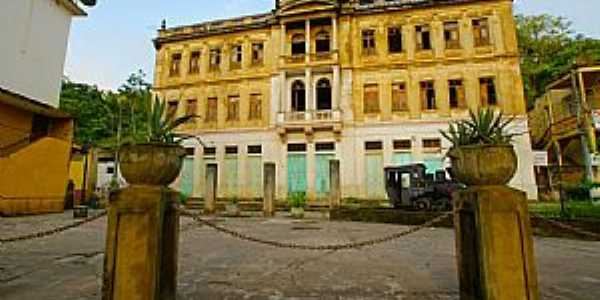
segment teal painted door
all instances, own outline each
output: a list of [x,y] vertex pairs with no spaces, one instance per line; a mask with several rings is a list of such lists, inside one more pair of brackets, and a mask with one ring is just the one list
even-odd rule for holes
[[413,164],[412,155],[411,153],[394,153],[392,157],[392,164],[395,166],[401,166]]
[[193,192],[193,188],[194,182],[193,183],[194,175],[194,159],[190,157],[184,158],[180,181],[180,192],[186,196],[192,196]]
[[441,157],[427,157],[424,159],[424,163],[426,167],[426,172],[430,174],[435,174],[436,171],[443,170],[443,162]]
[[254,198],[258,198],[262,197],[263,184],[262,165],[262,157],[254,157],[250,156],[247,161],[248,191],[250,197]]
[[317,196],[319,198],[326,198],[329,196],[330,186],[330,178],[329,161],[336,156],[332,154],[316,154],[316,173],[315,184]]
[[384,179],[383,160],[383,154],[367,154],[365,162],[365,173],[366,195],[368,199],[384,199],[385,197]]
[[224,189],[223,194],[225,197],[230,198],[238,197],[238,161],[237,157],[226,157],[224,161],[223,175],[222,180],[223,178],[223,185],[222,183]]
[[299,192],[306,192],[307,188],[307,171],[306,154],[288,154],[288,172],[287,176],[288,180],[288,194]]

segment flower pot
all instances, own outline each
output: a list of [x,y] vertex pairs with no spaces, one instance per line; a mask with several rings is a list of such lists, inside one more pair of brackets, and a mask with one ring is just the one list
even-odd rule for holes
[[228,216],[238,216],[240,215],[240,211],[239,206],[237,203],[229,203],[227,204],[226,205],[226,212]]
[[119,152],[119,162],[121,174],[130,185],[153,185],[166,186],[172,183],[178,176],[182,168],[183,158],[185,155],[185,149],[179,145],[171,144],[140,144],[136,145],[130,145],[122,147]]
[[294,218],[298,219],[302,219],[304,216],[304,208],[302,207],[292,207],[291,210],[291,216]]
[[467,185],[477,186],[484,185],[505,185],[511,180],[517,169],[517,157],[514,149],[512,145],[475,145],[471,146],[462,146],[453,148],[447,153],[451,159],[453,176],[457,181]]

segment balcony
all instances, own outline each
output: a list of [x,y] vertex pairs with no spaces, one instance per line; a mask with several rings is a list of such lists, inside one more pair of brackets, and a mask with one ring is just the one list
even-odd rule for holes
[[341,133],[342,125],[342,110],[316,110],[300,112],[279,112],[277,116],[277,125],[280,135],[284,135],[292,131],[303,131],[310,136],[315,129],[324,130],[330,130],[337,134]]
[[284,55],[282,57],[284,64],[288,65],[299,64],[303,64],[307,63],[306,58],[308,55],[308,63],[315,63],[319,64],[326,63],[336,63],[338,60],[339,54],[338,56],[338,51],[329,51],[327,52],[321,52],[306,54]]

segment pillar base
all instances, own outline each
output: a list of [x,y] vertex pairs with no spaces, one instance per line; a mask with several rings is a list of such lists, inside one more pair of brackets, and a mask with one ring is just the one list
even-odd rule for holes
[[179,218],[174,206],[177,200],[178,193],[165,187],[147,186],[132,186],[119,190],[111,199],[108,209],[108,224],[106,242],[106,250],[104,263],[103,294],[102,300],[115,300],[119,299],[138,300],[174,300],[176,295],[177,256],[179,223]]
[[460,285],[460,300],[506,300],[519,299],[538,300],[539,296],[536,266],[534,255],[532,234],[527,204],[527,199],[525,193],[503,186],[483,186],[470,188],[459,192],[455,206],[455,221],[457,256]]

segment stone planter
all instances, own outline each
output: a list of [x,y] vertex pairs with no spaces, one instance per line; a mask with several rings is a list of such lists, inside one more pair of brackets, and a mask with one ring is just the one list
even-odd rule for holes
[[140,144],[136,145],[130,145],[122,147],[119,152],[119,162],[121,174],[130,185],[146,185],[167,186],[173,182],[178,176],[182,167],[183,158],[185,155],[185,149],[179,145],[171,144]]
[[471,146],[464,146],[453,148],[447,153],[451,159],[453,175],[457,181],[470,186],[497,185],[505,185],[512,179],[517,169],[517,157],[514,149],[512,145],[475,145]]
[[292,207],[291,210],[291,214],[292,218],[299,219],[305,218],[304,217],[304,208],[302,207]]
[[241,212],[238,204],[236,203],[230,203],[226,204],[226,212],[228,216],[232,216],[235,217],[240,216]]

